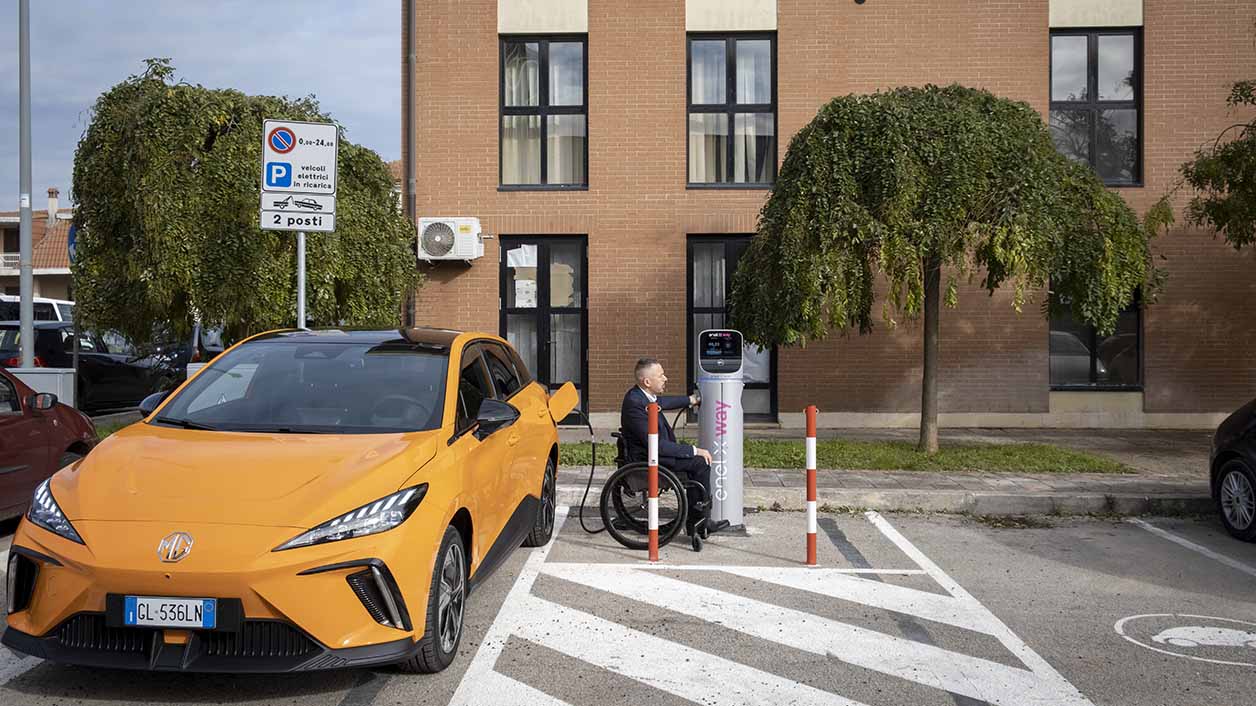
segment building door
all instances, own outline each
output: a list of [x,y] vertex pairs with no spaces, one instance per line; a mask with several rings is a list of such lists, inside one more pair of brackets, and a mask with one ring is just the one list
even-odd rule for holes
[[[735,322],[728,320],[728,304],[732,283],[732,274],[750,241],[750,236],[691,236],[688,241],[688,329],[687,352],[690,363],[689,387],[690,393],[697,389],[697,366],[696,337],[705,329],[736,328]],[[743,394],[743,409],[746,420],[777,421],[777,353],[775,347],[769,350],[747,344],[743,359],[745,386]]]
[[[527,237],[503,236],[501,240],[500,300],[501,304],[500,333],[515,347],[535,379],[552,392],[569,380],[576,386],[580,399],[579,409],[587,413],[587,242],[584,236]],[[573,423],[577,419],[572,415],[565,421]]]

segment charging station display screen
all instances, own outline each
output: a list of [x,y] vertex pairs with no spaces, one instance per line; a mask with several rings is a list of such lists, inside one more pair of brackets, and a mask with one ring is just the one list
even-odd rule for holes
[[740,368],[742,360],[742,337],[739,332],[731,331],[710,331],[702,332],[699,343],[699,358],[703,368],[710,372],[733,372]]

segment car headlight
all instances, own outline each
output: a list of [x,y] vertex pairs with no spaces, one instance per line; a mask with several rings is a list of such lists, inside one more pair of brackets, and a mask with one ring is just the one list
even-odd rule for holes
[[272,552],[354,538],[383,532],[397,527],[411,515],[425,496],[429,484],[425,483],[401,490],[355,509],[343,515],[311,529],[277,547]]
[[26,518],[34,524],[62,537],[81,544],[85,543],[62,512],[52,495],[50,489],[50,479],[46,479],[37,487]]

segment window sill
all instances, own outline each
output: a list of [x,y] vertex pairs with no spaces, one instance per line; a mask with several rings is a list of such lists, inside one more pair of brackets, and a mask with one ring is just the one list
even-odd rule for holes
[[1132,386],[1110,385],[1050,385],[1050,392],[1143,392],[1144,388],[1142,385]]
[[685,186],[687,190],[754,190],[769,191],[773,189],[774,183],[761,184],[723,183],[689,183]]
[[589,191],[588,184],[582,185],[498,185],[498,192],[540,191]]
[[1145,184],[1141,182],[1104,182],[1104,186],[1110,188],[1144,188]]

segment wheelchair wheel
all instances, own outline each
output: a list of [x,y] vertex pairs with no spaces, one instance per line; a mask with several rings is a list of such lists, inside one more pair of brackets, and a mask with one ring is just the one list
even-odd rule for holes
[[[630,549],[642,550],[648,548],[648,487],[647,464],[634,462],[615,471],[603,487],[600,502],[600,511],[604,525],[611,536],[622,545]],[[687,513],[686,495],[680,481],[669,469],[659,466],[659,546],[667,545],[684,527]]]

